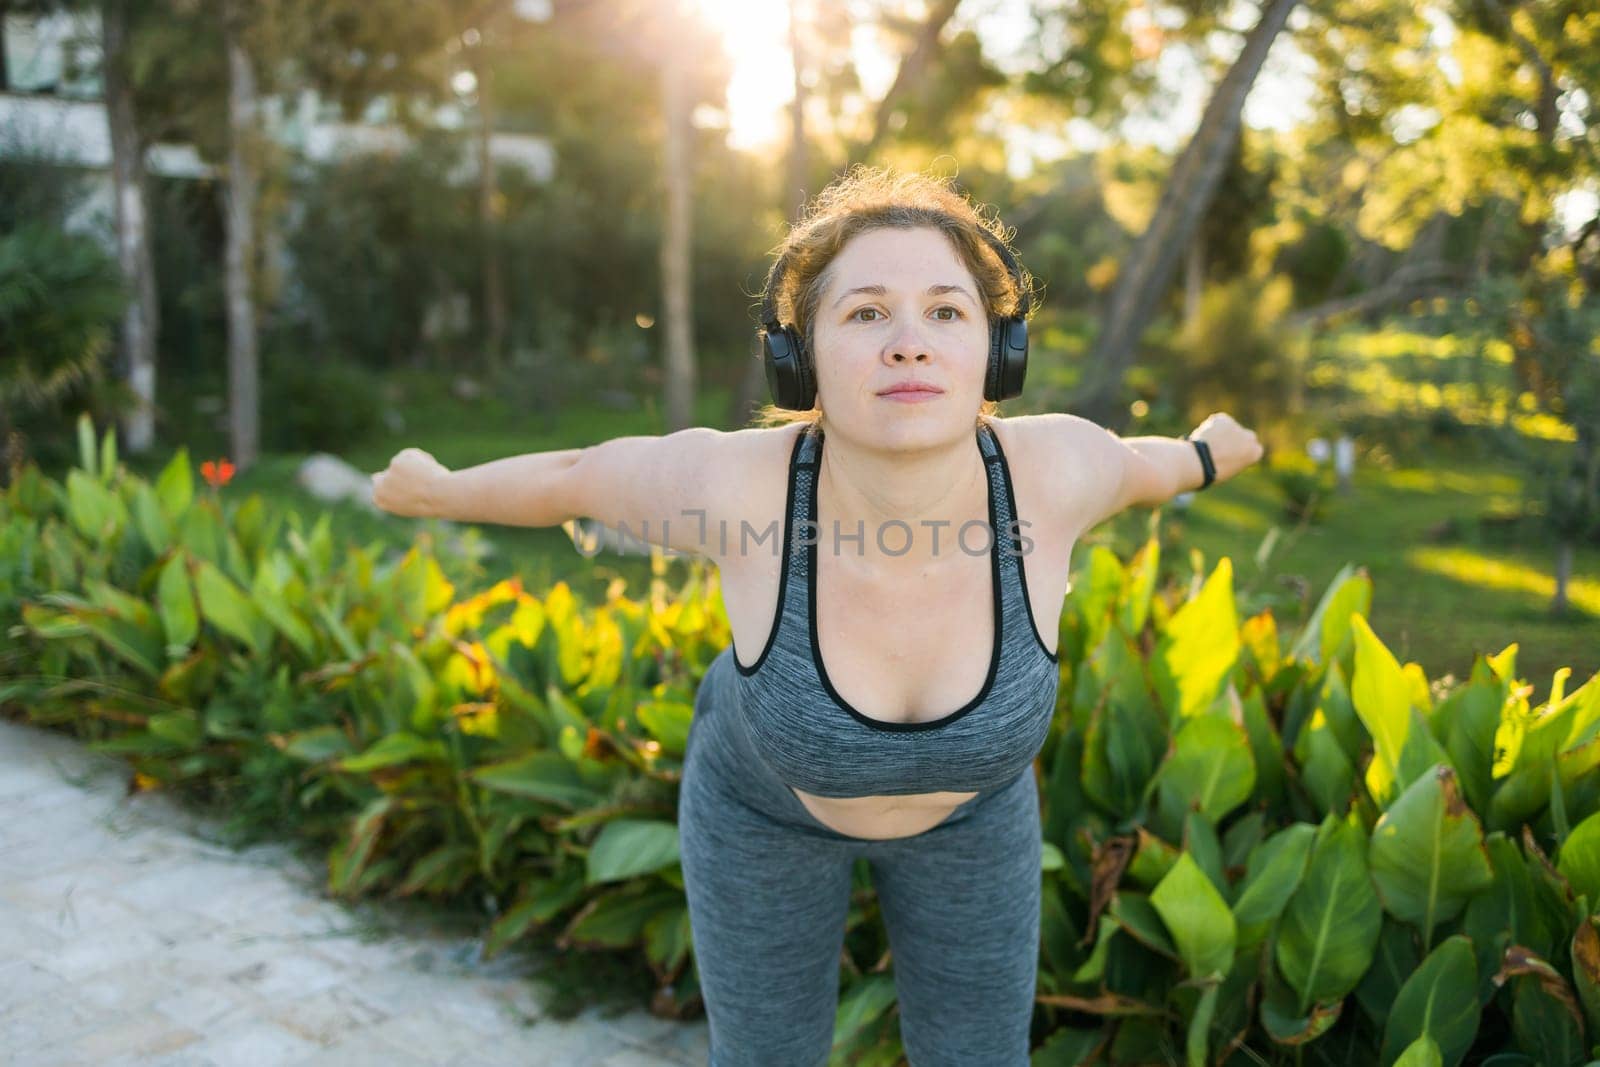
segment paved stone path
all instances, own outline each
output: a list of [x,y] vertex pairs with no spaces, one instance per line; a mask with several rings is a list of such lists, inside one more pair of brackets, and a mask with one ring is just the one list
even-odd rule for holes
[[421,1064],[538,1067],[658,1067],[706,1063],[706,1024],[660,1020],[641,1010],[608,1017],[594,1006],[568,1022],[548,1017],[517,953],[479,964],[476,941],[411,928],[372,941],[371,904],[352,909],[321,895],[326,873],[278,845],[237,852],[206,842],[206,824],[157,793],[124,797],[127,767],[58,733],[0,720],[0,1064],[42,1067],[123,1063],[229,1067],[271,1065],[416,1067]]

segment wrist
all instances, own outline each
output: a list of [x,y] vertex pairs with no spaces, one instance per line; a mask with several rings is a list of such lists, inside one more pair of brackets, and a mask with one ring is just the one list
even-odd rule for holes
[[1200,470],[1200,481],[1193,491],[1199,491],[1210,487],[1216,480],[1216,468],[1210,452],[1209,444],[1203,440],[1191,437],[1187,432],[1183,438],[1193,444],[1196,457],[1195,461]]
[[424,508],[429,518],[448,519],[454,511],[452,501],[459,484],[455,471],[447,471],[430,480],[424,495]]

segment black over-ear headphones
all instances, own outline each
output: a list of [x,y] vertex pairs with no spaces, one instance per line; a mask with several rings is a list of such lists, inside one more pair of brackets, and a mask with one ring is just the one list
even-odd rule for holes
[[[777,321],[776,299],[787,268],[788,256],[784,254],[773,264],[766,283],[761,310],[761,337],[766,378],[775,405],[780,408],[805,411],[815,406],[815,377],[810,350],[795,326]],[[1004,243],[985,229],[979,232],[1005,265],[1016,283],[1019,299],[1015,315],[990,319],[990,343],[983,398],[996,402],[1021,394],[1026,371],[1028,340],[1026,317],[1032,305],[1019,263]]]

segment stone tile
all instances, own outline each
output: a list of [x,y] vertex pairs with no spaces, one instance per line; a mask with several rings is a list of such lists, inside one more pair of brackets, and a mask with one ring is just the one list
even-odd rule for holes
[[432,1011],[422,1011],[391,1016],[358,1032],[368,1038],[421,1057],[433,1063],[447,1063],[469,1054],[483,1043],[483,1036],[473,1032],[448,1016]]
[[609,1029],[615,1036],[633,1045],[648,1048],[654,1047],[671,1037],[681,1024],[672,1020],[659,1018],[642,1011],[635,1011],[609,1016],[599,1016],[596,1023]]
[[90,1009],[75,998],[52,993],[14,1004],[0,1019],[0,1046],[22,1063],[29,1063],[35,1058],[32,1053],[48,1049],[66,1046],[89,1031],[95,1022]]
[[152,1009],[168,1019],[204,1034],[209,1034],[241,1023],[256,1016],[261,1007],[250,993],[223,982],[213,981],[198,982],[177,978],[165,984],[151,1005]]
[[133,909],[98,890],[77,884],[60,893],[51,903],[47,911],[36,919],[49,931],[62,940],[74,940],[107,930],[146,927],[142,916]]
[[319,1050],[317,1045],[289,1032],[269,1021],[252,1019],[212,1035],[194,1048],[194,1052],[227,1067],[280,1067],[302,1061]]
[[343,983],[349,976],[348,970],[341,965],[312,953],[285,945],[273,958],[257,960],[226,974],[228,980],[262,998],[277,999],[315,993]]
[[201,1035],[158,1015],[140,1013],[136,1015],[105,1017],[94,1025],[93,1031],[72,1042],[64,1049],[70,1063],[99,1064],[114,1058],[141,1058],[192,1049],[201,1039]]
[[4,990],[4,996],[0,1000],[0,1033],[3,1033],[4,1017],[23,1003],[48,994],[59,994],[71,988],[69,983],[30,960],[18,957],[0,956],[0,990]]
[[72,983],[73,994],[102,1013],[121,1014],[148,1012],[175,980],[170,968],[160,957],[153,959],[142,959],[89,975]]
[[628,1048],[607,1057],[599,1063],[598,1067],[678,1067],[679,1063],[676,1059],[664,1056],[660,1054],[647,1052],[638,1049]]
[[99,972],[138,960],[152,958],[168,947],[155,935],[139,928],[115,928],[67,939],[59,949],[48,951],[35,949],[24,952],[22,956],[63,979],[74,982]]
[[[386,1044],[377,1043],[368,1038],[357,1036],[322,1050],[303,1060],[295,1062],[294,1067],[436,1067],[435,1061],[415,1056]],[[519,1067],[528,1067],[527,1062]]]
[[345,1041],[350,1034],[387,1019],[386,1013],[361,997],[358,991],[347,988],[336,988],[322,993],[273,1004],[268,1010],[268,1016],[280,1026],[296,1035],[323,1047],[330,1047]]
[[15,905],[0,902],[0,960],[14,960],[35,949],[46,953],[59,950],[63,941],[59,934],[43,927],[34,921],[27,910]]

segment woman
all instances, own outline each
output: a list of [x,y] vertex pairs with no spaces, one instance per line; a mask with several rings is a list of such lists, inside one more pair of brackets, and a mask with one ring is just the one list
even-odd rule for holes
[[840,955],[855,859],[866,858],[889,935],[904,1046],[912,1066],[1026,1064],[1036,976],[1040,906],[1040,803],[1032,767],[1055,709],[1059,677],[1055,645],[1072,544],[1085,530],[1131,505],[1158,505],[1180,492],[1233,476],[1262,455],[1254,433],[1214,413],[1188,439],[1123,439],[1067,413],[997,419],[995,401],[1020,390],[1031,282],[1004,247],[1000,228],[942,180],[861,169],[828,187],[778,250],[763,312],[768,379],[783,407],[766,409],[766,425],[725,433],[703,428],[508,458],[453,473],[411,448],[374,479],[377,503],[395,513],[544,526],[587,515],[716,562],[734,642],[710,665],[698,691],[681,786],[679,814],[682,865],[714,1067],[825,1064],[837,1008]]

